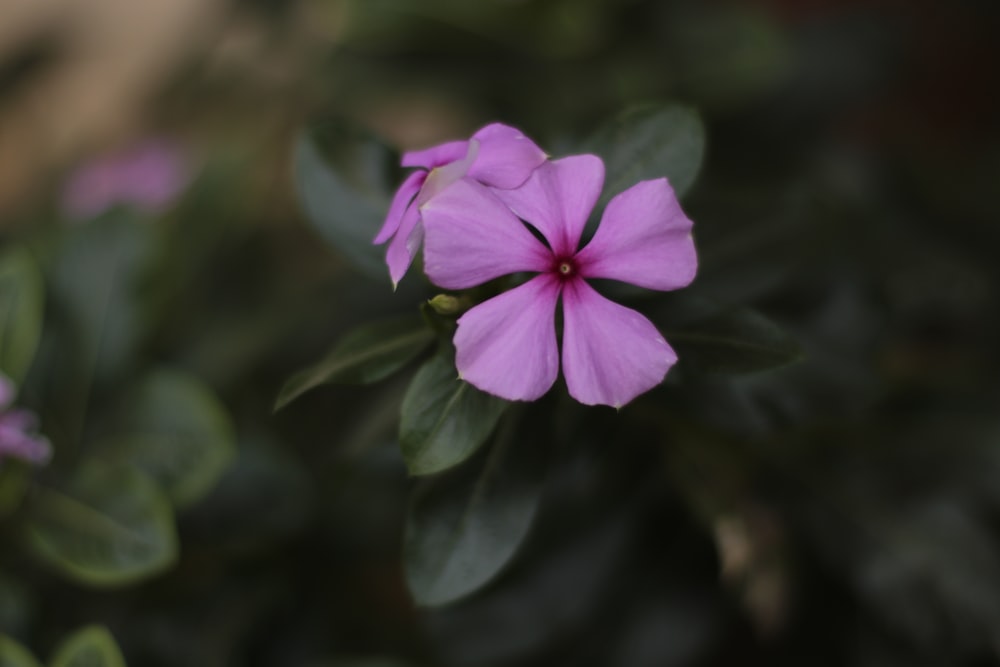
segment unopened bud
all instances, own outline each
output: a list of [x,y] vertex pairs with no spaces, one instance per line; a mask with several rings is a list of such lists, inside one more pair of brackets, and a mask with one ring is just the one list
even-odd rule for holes
[[439,315],[453,315],[459,312],[462,306],[459,299],[455,296],[444,294],[439,294],[428,301],[429,306]]

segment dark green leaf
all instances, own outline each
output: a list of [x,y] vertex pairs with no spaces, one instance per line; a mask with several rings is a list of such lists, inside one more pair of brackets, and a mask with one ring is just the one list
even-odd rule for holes
[[385,174],[391,153],[389,149],[372,139],[362,137],[341,126],[329,124],[299,138],[295,155],[297,190],[306,216],[323,237],[357,267],[373,279],[388,280],[388,273],[383,259],[384,247],[373,246],[372,242],[386,215],[390,201],[390,188]]
[[490,448],[464,466],[449,473],[426,480],[416,493],[410,507],[404,544],[405,571],[409,587],[417,604],[425,606],[443,605],[470,594],[492,580],[512,558],[528,533],[538,505],[544,464],[544,447],[519,431],[509,420]]
[[688,107],[651,105],[630,109],[602,127],[585,143],[584,149],[602,157],[605,163],[606,175],[604,193],[596,208],[601,210],[609,199],[643,180],[667,177],[679,198],[689,189],[697,175],[703,158],[705,143],[704,127],[697,113]]
[[287,381],[278,396],[275,409],[280,409],[302,394],[319,385],[333,383],[369,384],[380,380],[397,371],[427,347],[435,335],[419,316],[382,321],[366,325],[346,335],[320,363],[300,372]]
[[235,435],[229,416],[214,394],[197,379],[175,372],[162,370],[149,375],[132,395],[120,432],[113,439],[110,445],[116,456],[134,465],[157,481],[177,508],[194,504],[213,487],[235,457]]
[[40,667],[39,663],[34,657],[29,650],[8,636],[0,634],[0,667]]
[[125,667],[125,662],[120,650],[110,632],[102,626],[92,625],[78,631],[65,640],[57,649],[51,661],[51,667]]
[[6,251],[0,258],[0,371],[16,383],[22,382],[30,366],[37,348],[42,327],[44,292],[42,276],[34,261],[26,251],[17,248]]
[[[138,287],[151,253],[154,239],[151,228],[125,211],[119,210],[75,228],[64,238],[64,245],[53,259],[52,276],[53,298],[72,321],[68,339],[59,343],[64,346],[73,346],[80,358],[61,361],[76,364],[87,379],[109,380],[131,361],[143,332],[142,305]],[[83,390],[67,386],[66,390],[82,395]]]
[[[27,579],[22,576],[17,577],[0,571],[0,627],[9,632],[16,633],[26,631],[33,614],[33,600]],[[0,655],[4,654],[0,650]]]
[[12,459],[7,459],[0,466],[0,518],[4,518],[16,510],[20,505],[31,479],[30,466],[23,462]]
[[693,367],[705,372],[738,374],[772,369],[792,363],[801,358],[801,351],[796,341],[769,319],[750,309],[740,309],[699,321],[681,329],[666,332],[666,339],[676,348],[679,358]]
[[412,475],[425,475],[441,471],[456,465],[470,456],[486,441],[509,403],[501,399],[484,393],[458,378],[453,362],[448,356],[436,355],[418,371],[404,398],[401,411],[400,442],[405,462]]
[[81,583],[96,586],[119,586],[148,578],[168,568],[176,559],[177,541],[170,503],[158,486],[141,473],[125,467],[110,468],[93,463],[83,465],[66,490],[42,488],[32,498],[25,533],[28,545],[37,556],[65,575]]

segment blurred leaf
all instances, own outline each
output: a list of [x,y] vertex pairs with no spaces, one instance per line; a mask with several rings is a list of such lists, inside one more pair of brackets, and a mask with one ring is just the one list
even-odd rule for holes
[[273,549],[274,545],[298,533],[316,505],[313,480],[304,469],[299,459],[291,455],[288,447],[261,437],[259,432],[240,441],[235,461],[225,472],[221,479],[185,520],[187,533],[194,542],[204,541],[247,549]]
[[797,342],[777,325],[757,312],[747,309],[740,309],[697,322],[681,329],[665,332],[665,338],[677,349],[679,357],[699,370],[706,372],[734,374],[747,373],[772,369],[792,363],[800,359],[802,355]]
[[38,662],[27,648],[8,636],[0,634],[0,667],[40,667]]
[[280,409],[304,393],[317,386],[329,383],[344,383],[367,384],[379,381],[402,368],[428,345],[435,336],[420,316],[413,316],[382,321],[362,326],[343,337],[323,360],[314,366],[298,373],[286,382],[277,399],[275,409]]
[[390,202],[390,186],[387,182],[386,167],[390,162],[390,150],[373,139],[363,137],[340,124],[328,123],[299,137],[295,152],[296,182],[301,204],[308,219],[324,238],[365,274],[374,279],[388,281],[389,275],[383,260],[384,248],[372,245],[372,241],[384,221]]
[[235,457],[235,434],[229,416],[212,391],[195,378],[165,369],[149,374],[131,397],[122,431],[115,436],[111,445],[115,453],[156,480],[177,507],[186,507],[200,500],[216,483]]
[[43,316],[44,286],[40,271],[31,256],[24,249],[15,248],[5,251],[0,258],[0,370],[18,385],[22,383],[34,357],[40,338]]
[[150,227],[123,210],[117,210],[74,228],[65,238],[62,248],[53,260],[51,280],[54,298],[72,319],[72,329],[65,333],[64,345],[78,347],[80,371],[101,380],[109,379],[129,363],[135,352],[142,330],[141,300],[136,288],[149,258],[154,238]]
[[66,576],[81,583],[96,586],[117,586],[132,583],[156,575],[173,564],[177,554],[177,541],[170,503],[161,490],[143,474],[125,467],[110,468],[91,462],[80,469],[66,490],[40,488],[32,498],[26,528],[27,544],[37,556]]
[[474,592],[493,579],[512,558],[528,533],[538,505],[544,464],[543,449],[508,421],[506,428],[502,429],[491,448],[462,467],[425,481],[417,490],[411,503],[404,541],[404,560],[407,582],[417,604],[424,606],[444,605]]
[[57,649],[50,663],[51,667],[125,667],[125,662],[120,650],[110,632],[102,626],[92,625],[79,630],[64,641]]
[[612,197],[643,180],[667,177],[679,198],[684,195],[694,182],[700,168],[705,148],[705,132],[701,119],[693,109],[675,105],[667,106],[652,105],[631,108],[603,126],[585,142],[584,151],[596,153],[604,160],[606,171],[604,192],[595,210],[601,210]]
[[15,577],[0,571],[0,628],[13,633],[24,632],[27,628],[33,610],[32,599],[23,577]]
[[437,355],[423,366],[415,376],[404,398],[401,411],[400,442],[405,462],[411,475],[425,475],[441,471],[456,465],[470,456],[485,442],[508,405],[506,401],[482,392],[471,385],[458,379],[453,361],[447,356]]
[[12,459],[7,459],[0,466],[0,518],[4,518],[13,512],[19,507],[30,482],[30,466],[23,462]]

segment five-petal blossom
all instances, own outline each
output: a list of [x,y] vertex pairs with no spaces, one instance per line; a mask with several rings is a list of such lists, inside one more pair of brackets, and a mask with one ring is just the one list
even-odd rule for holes
[[547,159],[545,153],[517,129],[494,122],[477,131],[470,140],[448,142],[423,150],[404,153],[401,166],[420,168],[407,177],[396,192],[383,225],[374,240],[375,245],[389,241],[386,258],[392,281],[395,286],[407,271],[420,246],[423,236],[420,208],[452,183],[465,177],[487,186],[500,189],[518,188],[527,180],[533,171]]
[[[424,250],[425,271],[433,283],[448,289],[466,289],[508,274],[533,271],[540,275],[467,311],[459,320],[454,340],[459,376],[481,390],[511,400],[534,400],[548,391],[557,378],[560,365],[555,323],[556,308],[561,295],[563,312],[562,367],[569,393],[582,404],[620,407],[661,382],[677,356],[647,317],[600,296],[584,279],[607,278],[665,292],[688,285],[694,278],[697,264],[690,223],[666,178],[641,182],[612,198],[590,243],[578,250],[584,226],[603,188],[604,165],[595,155],[578,155],[543,164],[517,190],[492,190],[468,179],[455,180],[420,207],[426,235]],[[546,241],[542,243],[520,219],[532,225]]]

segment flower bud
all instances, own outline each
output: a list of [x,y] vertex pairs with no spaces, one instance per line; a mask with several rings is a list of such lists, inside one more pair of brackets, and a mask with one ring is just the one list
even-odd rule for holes
[[459,298],[451,295],[443,294],[439,294],[427,301],[429,305],[438,315],[452,315],[456,314],[462,310],[462,305]]

